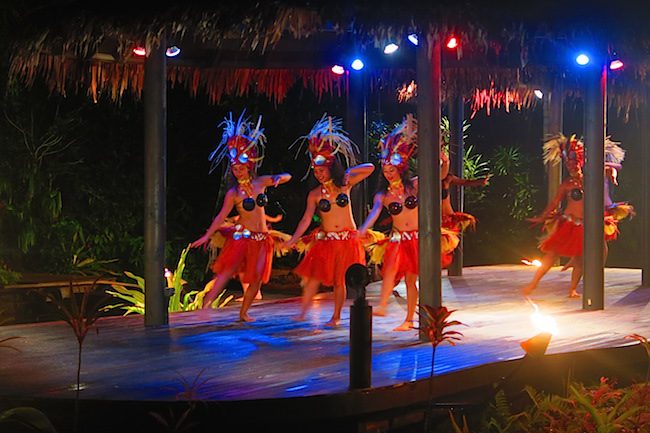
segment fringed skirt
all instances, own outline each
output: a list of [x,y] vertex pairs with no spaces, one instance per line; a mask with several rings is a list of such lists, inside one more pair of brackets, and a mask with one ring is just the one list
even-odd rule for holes
[[303,280],[314,279],[320,281],[323,286],[345,287],[345,275],[348,268],[355,263],[366,265],[365,251],[361,240],[357,236],[357,230],[346,230],[338,232],[326,232],[317,230],[300,241],[304,244],[305,255],[293,272],[300,276]]
[[284,237],[275,238],[270,232],[252,232],[240,227],[230,227],[219,230],[220,236],[224,239],[217,257],[212,263],[211,269],[216,275],[233,269],[233,277],[237,275],[242,283],[252,284],[257,282],[266,283],[270,280],[275,244]]

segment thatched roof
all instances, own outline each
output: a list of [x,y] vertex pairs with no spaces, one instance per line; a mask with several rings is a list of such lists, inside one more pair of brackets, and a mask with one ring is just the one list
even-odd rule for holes
[[[319,94],[341,94],[347,90],[347,78],[330,73],[330,67],[342,53],[360,50],[373,58],[372,82],[397,89],[415,78],[413,49],[406,41],[407,34],[424,31],[431,38],[442,38],[452,32],[462,40],[461,50],[446,54],[443,61],[444,91],[459,90],[479,108],[511,103],[518,107],[531,105],[536,100],[531,96],[532,86],[544,86],[555,73],[567,76],[567,91],[580,94],[577,77],[566,64],[570,50],[585,42],[613,51],[630,60],[625,70],[611,77],[610,101],[616,109],[628,111],[644,101],[650,50],[650,39],[645,20],[649,8],[636,9],[632,3],[619,2],[613,10],[611,3],[592,1],[583,9],[558,2],[544,2],[545,6],[523,2],[507,2],[500,7],[466,3],[448,2],[313,1],[306,5],[290,1],[256,2],[241,0],[225,5],[194,1],[182,4],[159,2],[152,8],[140,8],[111,6],[111,10],[81,2],[67,3],[65,7],[44,7],[22,15],[12,50],[9,77],[29,85],[41,78],[56,92],[85,91],[95,99],[105,95],[116,101],[127,91],[139,97],[143,84],[143,59],[132,55],[132,47],[142,45],[149,49],[159,43],[162,34],[166,35],[168,44],[183,47],[182,55],[168,61],[170,85],[186,87],[192,94],[205,93],[213,103],[226,94],[261,93],[280,103],[294,83],[301,83]],[[404,49],[401,59],[388,58],[379,52],[388,41],[398,41]]]

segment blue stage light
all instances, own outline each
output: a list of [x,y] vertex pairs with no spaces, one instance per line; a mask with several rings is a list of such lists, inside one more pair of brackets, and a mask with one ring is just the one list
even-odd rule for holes
[[589,55],[582,53],[577,56],[576,56],[575,60],[577,64],[583,66],[587,65],[590,61]]
[[180,52],[182,51],[176,46],[172,46],[166,49],[166,56],[169,57],[174,57],[181,53]]
[[364,65],[363,61],[361,59],[357,58],[356,58],[352,61],[351,66],[354,70],[360,71],[359,70],[363,69]]
[[407,38],[413,45],[417,46],[419,41],[418,42],[418,37],[417,35],[413,33],[414,34],[409,34]]

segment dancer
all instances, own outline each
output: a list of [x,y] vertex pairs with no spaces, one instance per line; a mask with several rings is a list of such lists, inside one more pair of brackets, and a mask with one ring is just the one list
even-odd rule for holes
[[[635,213],[634,207],[626,202],[614,202],[611,197],[611,185],[618,186],[618,172],[622,167],[622,163],[625,157],[625,150],[620,146],[621,142],[614,142],[608,135],[605,139],[604,147],[605,149],[605,159],[604,164],[605,168],[604,191],[605,227],[606,240],[614,240],[618,237],[619,231],[618,225],[620,221],[628,217],[633,217]],[[572,257],[560,270],[564,271],[574,266],[577,259],[576,257]],[[605,260],[607,259],[608,249],[608,245],[605,243]]]
[[455,185],[468,187],[483,186],[488,185],[490,176],[487,176],[474,179],[470,179],[460,178],[450,173],[450,162],[449,158],[445,152],[441,151],[440,155],[441,159],[441,209],[442,227],[461,232],[465,231],[468,227],[473,229],[476,224],[476,218],[472,215],[468,213],[456,211],[452,208],[449,192],[450,186]]
[[[366,265],[365,252],[358,236],[350,202],[350,191],[352,187],[367,178],[374,170],[374,165],[367,163],[356,165],[354,154],[355,146],[342,128],[342,120],[324,114],[307,135],[303,137],[301,145],[308,141],[307,151],[310,157],[312,173],[320,185],[309,192],[305,211],[292,237],[284,246],[293,247],[309,227],[317,210],[320,218],[320,225],[305,238],[301,240],[300,248],[307,252],[293,272],[301,277],[303,289],[301,311],[296,320],[304,320],[314,297],[321,285],[333,287],[334,301],[334,311],[326,326],[339,326],[341,318],[341,311],[346,298],[345,274],[350,265],[357,263]],[[344,159],[348,167],[345,171],[340,158]]]
[[212,161],[211,173],[224,157],[228,157],[229,165],[225,173],[230,173],[228,180],[229,188],[225,195],[222,207],[205,234],[191,244],[192,247],[206,246],[217,229],[221,227],[234,207],[239,215],[236,224],[221,232],[227,237],[218,258],[211,265],[214,276],[204,291],[203,308],[211,308],[212,303],[234,275],[239,275],[242,283],[249,284],[249,288],[245,293],[239,316],[241,321],[249,322],[254,320],[247,313],[262,284],[268,282],[270,277],[274,247],[274,240],[268,229],[264,208],[268,201],[265,189],[272,186],[276,187],[291,180],[291,175],[287,173],[273,175],[257,176],[256,171],[262,160],[266,138],[261,127],[261,115],[255,126],[242,114],[235,123],[231,115],[222,122],[224,130],[221,142],[208,158]]
[[[576,289],[583,274],[583,177],[582,168],[584,164],[584,144],[573,135],[569,138],[560,134],[544,142],[544,163],[558,164],[560,159],[564,160],[569,176],[559,187],[557,195],[547,206],[540,216],[527,219],[534,224],[543,223],[547,235],[540,241],[539,249],[546,254],[541,260],[542,264],[537,270],[531,282],[523,288],[522,293],[527,296],[536,288],[542,277],[546,274],[558,257],[573,257],[571,280],[568,297],[575,298],[580,296]],[[612,231],[606,214],[604,235],[605,243],[604,257],[607,257],[607,242],[616,238],[616,230]],[[567,202],[564,209],[558,212],[558,208],[563,201]]]
[[[386,239],[378,242],[371,249],[371,263],[382,263],[382,281],[380,301],[373,314],[379,316],[385,316],[390,295],[397,282],[404,278],[407,290],[407,310],[404,322],[395,328],[394,331],[407,331],[414,328],[413,321],[418,299],[418,291],[417,282],[419,270],[418,263],[418,176],[411,177],[408,168],[409,159],[415,155],[417,144],[417,122],[410,113],[396,128],[380,140],[379,144],[383,177],[380,178],[380,185],[374,197],[373,207],[359,230],[359,236],[363,237],[378,219],[384,206],[392,217],[392,232]],[[443,228],[443,236],[441,240],[443,267],[447,267],[451,259],[451,253],[458,243],[457,234]]]
[[[227,217],[222,225],[212,235],[208,244],[210,255],[209,263],[214,262],[225,244],[228,236],[239,219],[239,214],[232,217]],[[269,230],[269,234],[275,239],[287,240],[290,236],[284,233],[272,229],[272,224],[282,221],[284,215],[280,214],[272,217],[265,213],[265,218],[267,222],[267,226]],[[250,284],[242,282],[242,276],[237,274],[237,278],[242,286],[243,296],[235,299],[236,302],[243,302],[245,294]],[[253,300],[263,300],[261,287]],[[276,256],[284,255],[285,251],[279,249],[276,244],[275,252]],[[211,280],[209,288],[215,281]]]

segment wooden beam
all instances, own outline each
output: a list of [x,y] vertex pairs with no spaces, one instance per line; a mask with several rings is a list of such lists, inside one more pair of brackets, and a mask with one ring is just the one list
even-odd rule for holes
[[585,107],[585,156],[584,179],[584,255],[583,310],[600,310],[604,308],[604,250],[605,246],[604,235],[604,152],[606,103],[607,68],[603,61],[602,65],[586,72]]
[[[450,154],[450,167],[453,167],[453,173],[460,178],[464,178],[464,142],[463,131],[464,109],[464,99],[462,95],[456,92],[450,99],[449,106],[450,140],[449,144]],[[453,254],[453,260],[448,269],[448,275],[453,276],[462,276],[463,270],[463,237],[461,234],[459,243]],[[449,192],[453,208],[457,211],[464,212],[464,187],[461,185],[453,185]]]
[[[564,92],[563,79],[560,75],[556,75],[552,80],[552,84],[551,88],[544,89],[543,104],[543,140],[550,136],[563,132],[563,112]],[[562,163],[546,165],[547,183],[547,202],[550,203],[556,196],[560,185],[562,181]],[[560,265],[560,259],[556,258],[554,265]]]
[[[544,138],[563,132],[563,115],[564,89],[562,77],[558,75],[553,78],[552,87],[548,89],[544,89],[545,93],[543,99],[543,113],[544,119],[543,124]],[[550,165],[546,167],[547,175],[547,198],[548,202],[554,199],[557,194],[560,185],[562,181],[562,164]]]
[[[441,212],[440,157],[440,128],[441,116],[440,107],[441,69],[440,65],[441,53],[439,40],[430,47],[425,35],[421,35],[417,53],[417,72],[418,92],[417,103],[418,125],[418,167],[419,189],[419,305],[429,305],[438,307],[442,305],[442,297],[440,240]],[[425,334],[420,332],[420,340],[427,341]]]
[[641,243],[641,285],[644,287],[650,287],[650,185],[650,98],[650,84],[642,87],[646,96],[643,111],[644,115],[641,121],[641,158],[643,158],[641,165],[641,186],[642,190],[641,199],[641,207],[642,229],[643,239]]
[[165,38],[162,37],[159,46],[153,49],[145,61],[144,94],[145,188],[144,218],[145,300],[145,326],[158,326],[168,324],[167,300],[165,294],[166,283],[164,278],[166,227],[166,154],[167,150],[166,123],[167,99],[166,58],[165,53],[166,47]]
[[[352,140],[359,147],[359,153],[356,155],[361,162],[368,162],[369,158],[369,153],[367,135],[367,102],[368,92],[366,72],[363,70],[359,71],[350,71],[349,78],[349,90],[346,101],[346,128]],[[353,208],[353,214],[357,224],[361,224],[365,219],[367,215],[368,195],[368,181],[365,179],[360,185],[354,188],[352,192]]]

